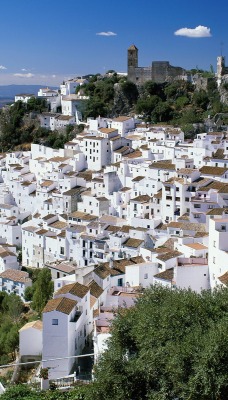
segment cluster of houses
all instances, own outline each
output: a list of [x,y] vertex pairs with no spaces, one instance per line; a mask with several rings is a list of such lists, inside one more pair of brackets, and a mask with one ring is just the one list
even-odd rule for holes
[[185,140],[183,131],[176,127],[143,124],[131,117],[121,116],[113,119],[103,118],[89,119],[83,132],[61,149],[57,150],[36,144],[31,144],[31,151],[0,154],[0,290],[17,293],[23,299],[25,288],[31,284],[28,274],[22,271],[17,259],[17,250],[21,247],[23,267],[49,268],[54,282],[54,295],[44,308],[42,320],[27,324],[20,331],[20,354],[26,359],[42,356],[43,366],[49,368],[49,378],[54,379],[68,375],[74,367],[76,361],[75,356],[80,355],[84,347],[93,341],[96,360],[105,345],[114,310],[120,307],[130,307],[149,285],[159,284],[171,288],[191,289],[198,292],[228,285],[228,131],[200,133],[193,141]]
[[[48,87],[39,89],[37,96],[34,94],[17,94],[15,97],[15,102],[20,101],[27,104],[28,100],[36,97],[45,100],[48,106],[49,110],[48,112],[44,112],[38,115],[40,126],[52,130],[57,130],[62,129],[69,125],[80,124],[82,117],[81,111],[82,111],[84,102],[90,98],[84,95],[83,89],[80,90],[81,86],[87,84],[88,80],[81,78],[74,78],[65,81],[60,85],[60,89],[53,89]],[[78,91],[76,95],[76,90]]]

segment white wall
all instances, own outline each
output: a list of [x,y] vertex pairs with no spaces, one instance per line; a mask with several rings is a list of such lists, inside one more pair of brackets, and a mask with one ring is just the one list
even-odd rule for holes
[[42,331],[38,329],[31,327],[32,328],[21,329],[19,332],[19,348],[20,354],[21,356],[30,355],[37,356],[41,355],[42,351]]

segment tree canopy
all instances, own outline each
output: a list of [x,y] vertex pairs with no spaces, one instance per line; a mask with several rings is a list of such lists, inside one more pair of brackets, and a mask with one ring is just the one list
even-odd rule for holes
[[32,308],[40,315],[48,300],[52,298],[54,287],[53,282],[51,279],[51,273],[49,269],[48,268],[44,268],[42,269],[41,269],[38,275],[37,279],[34,284],[34,290],[32,300]]
[[19,343],[19,339],[18,330],[24,322],[23,319],[22,314],[24,307],[23,303],[18,295],[14,294],[8,294],[4,292],[0,292],[0,364],[6,363],[15,358],[15,352],[17,347]]
[[121,310],[113,322],[112,333],[108,349],[101,358],[95,372],[97,389],[94,395],[94,400],[102,398],[116,400],[131,400],[156,399],[169,400],[180,399],[223,400],[227,399],[228,387],[228,374],[227,370],[228,360],[228,338],[227,334],[228,322],[227,314],[228,294],[227,289],[197,294],[191,291],[174,291],[160,287],[152,287],[138,300],[136,306],[130,309]]

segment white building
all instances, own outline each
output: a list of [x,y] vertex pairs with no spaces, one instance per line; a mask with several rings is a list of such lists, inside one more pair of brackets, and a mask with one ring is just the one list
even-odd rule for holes
[[28,100],[30,100],[30,99],[35,97],[35,95],[34,94],[30,94],[22,93],[24,94],[19,94],[15,95],[15,102],[20,101],[26,104],[27,104]]
[[38,320],[37,321],[33,321],[26,324],[19,330],[19,353],[23,360],[30,361],[34,360],[34,358],[40,357],[41,359],[42,351],[42,333],[43,325],[42,321]]
[[30,278],[28,273],[23,271],[19,271],[14,269],[8,269],[6,270],[0,274],[0,290],[3,291],[7,292],[8,294],[13,293],[17,294],[24,302],[24,292],[26,288],[32,285],[32,282]]
[[227,273],[228,267],[228,218],[225,216],[218,216],[214,218],[210,218],[209,225],[209,253],[208,260],[210,279],[210,286],[212,289],[221,284],[219,277]]

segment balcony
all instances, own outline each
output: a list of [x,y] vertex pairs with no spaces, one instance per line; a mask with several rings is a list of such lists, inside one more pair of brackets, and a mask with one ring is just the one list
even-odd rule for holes
[[192,197],[191,200],[193,202],[208,203],[214,203],[215,205],[215,202],[211,201],[209,197],[205,197],[195,196],[196,197]]
[[105,251],[106,243],[104,242],[100,242],[96,241],[94,245],[94,250],[96,250],[96,249]]
[[71,322],[76,323],[81,315],[81,312],[79,311],[77,311],[75,315],[74,315],[70,321]]
[[96,252],[98,253],[94,254],[94,258],[101,259],[103,260],[104,256],[104,254],[102,253]]

